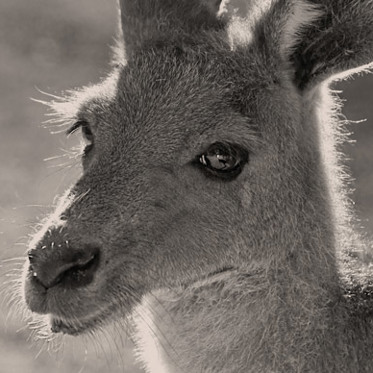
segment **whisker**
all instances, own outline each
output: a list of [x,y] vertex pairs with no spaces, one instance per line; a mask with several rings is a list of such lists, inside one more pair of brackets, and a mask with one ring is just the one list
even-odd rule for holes
[[1,263],[6,263],[15,261],[19,261],[24,260],[24,257],[22,256],[18,257],[17,257],[6,259],[1,260],[0,264]]

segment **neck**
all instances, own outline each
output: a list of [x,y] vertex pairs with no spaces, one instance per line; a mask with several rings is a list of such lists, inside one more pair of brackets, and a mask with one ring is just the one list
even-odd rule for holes
[[218,372],[225,373],[251,372],[306,371],[310,363],[306,350],[319,355],[321,347],[325,345],[323,331],[329,329],[331,322],[329,312],[323,305],[328,303],[329,296],[325,290],[306,283],[294,273],[273,274],[253,266],[249,273],[243,273],[238,270],[234,270],[220,274],[203,282],[183,288],[159,291],[146,299],[143,306],[147,309],[139,312],[144,322],[139,324],[140,348],[145,348],[144,359],[154,359],[158,354],[159,362],[149,361],[152,368],[164,365],[169,370],[153,370],[165,372]]

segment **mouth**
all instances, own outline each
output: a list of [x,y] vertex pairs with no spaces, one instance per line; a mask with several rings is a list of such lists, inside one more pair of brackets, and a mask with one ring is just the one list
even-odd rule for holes
[[[126,297],[125,302],[122,298],[123,302],[107,304],[104,307],[96,308],[93,303],[90,309],[86,308],[87,313],[78,315],[64,313],[64,314],[52,312],[49,313],[48,320],[49,328],[52,333],[59,334],[64,334],[74,336],[82,335],[99,329],[109,323],[109,320],[113,320],[113,314],[117,314],[119,310],[121,315],[125,314],[130,316],[132,307],[136,303],[132,297]],[[193,287],[197,285],[212,286],[217,282],[224,281],[228,277],[237,272],[237,269],[229,266],[218,269],[208,274],[205,277],[191,283],[185,284],[183,285],[187,287]],[[126,304],[125,310],[123,310],[123,304]]]
[[83,334],[86,332],[91,331],[101,326],[104,322],[102,317],[96,316],[82,320],[78,319],[71,320],[67,319],[63,319],[52,315],[50,317],[50,328],[53,333],[60,333],[74,336]]
[[[112,306],[95,314],[91,314],[84,317],[79,317],[71,318],[63,317],[52,314],[50,316],[50,328],[53,333],[60,333],[75,336],[90,332],[103,326],[110,317],[115,311]],[[232,267],[224,267],[207,275],[206,278],[196,281],[206,286],[211,285],[225,279],[233,273],[236,273],[236,269]],[[191,286],[195,286],[197,283],[193,283]]]
[[49,316],[49,323],[50,329],[52,333],[59,333],[71,335],[75,336],[93,331],[108,323],[108,322],[116,312],[119,308],[114,304],[110,304],[110,305],[95,311],[87,313],[85,316],[76,317],[62,316],[51,313]]
[[121,323],[126,322],[131,315],[133,308],[136,304],[133,298],[127,297],[123,299],[105,303],[100,306],[93,304],[88,308],[86,308],[85,314],[80,313],[79,315],[73,311],[69,314],[66,313],[62,315],[52,312],[48,314],[48,324],[51,332],[57,334],[65,334],[73,336],[94,332],[108,325],[117,320],[121,320]]

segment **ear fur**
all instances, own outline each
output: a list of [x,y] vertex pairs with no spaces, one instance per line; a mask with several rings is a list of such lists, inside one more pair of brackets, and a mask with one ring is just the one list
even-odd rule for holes
[[267,0],[263,2],[258,0],[251,3],[261,8],[261,17],[255,17],[255,12],[248,12],[245,20],[241,19],[238,29],[252,35],[251,37],[242,38],[240,43],[239,33],[235,33],[234,18],[230,25],[232,44],[255,43],[259,50],[267,50],[267,58],[273,62],[277,59],[290,63],[294,72],[294,82],[302,90],[307,89],[339,74],[354,69],[353,73],[367,67],[365,65],[373,62],[373,0]]
[[309,88],[340,73],[355,69],[353,72],[359,71],[359,67],[364,68],[373,61],[373,0],[309,0],[308,3],[318,7],[322,11],[322,15],[313,23],[302,29],[298,37],[299,41],[295,45],[290,58],[296,70],[295,79],[296,84],[302,89]]
[[221,12],[231,13],[231,17],[228,28],[228,35],[233,50],[236,46],[246,47],[251,44],[255,45],[258,50],[266,51],[266,59],[284,62],[288,61],[294,50],[295,46],[299,43],[302,31],[311,25],[322,15],[321,11],[315,6],[306,1],[300,0],[257,0],[252,2],[244,8],[247,13],[244,16],[240,13],[230,10],[226,3]]
[[259,1],[243,2],[231,1],[224,2],[224,4],[221,8],[219,16],[228,21],[228,29],[227,27],[228,37],[232,50],[236,49],[238,47],[246,47],[252,43],[254,39],[256,26],[260,24],[265,15],[271,8],[273,0],[263,0]]
[[214,29],[220,29],[224,23],[217,18],[221,0],[143,0],[139,1],[135,0],[120,0],[121,24],[122,27],[126,58],[128,58],[137,50],[141,49],[145,44],[150,45],[160,40],[181,39],[184,37],[192,37],[203,30]]
[[220,8],[222,1],[223,0],[201,0],[202,3],[211,14],[215,16],[219,13]]
[[[315,85],[342,72],[358,68],[373,61],[373,0],[253,0],[244,2],[240,0],[241,5],[248,12],[245,18],[230,14],[228,34],[232,49],[254,43],[260,48],[267,49],[269,58],[287,63],[292,67],[294,83],[302,90],[311,88]],[[125,48],[125,54],[127,59],[137,50],[160,41],[181,41],[187,39],[198,42],[201,32],[208,30],[221,30],[227,21],[224,11],[230,4],[229,0],[208,0],[119,0],[121,11],[121,23]],[[217,18],[218,8],[221,17]]]

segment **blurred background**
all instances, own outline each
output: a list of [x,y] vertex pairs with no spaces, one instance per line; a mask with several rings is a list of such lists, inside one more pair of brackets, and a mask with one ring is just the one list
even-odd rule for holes
[[[1,0],[0,8],[0,260],[3,264],[0,272],[6,273],[19,262],[18,258],[24,254],[29,237],[34,231],[35,224],[49,211],[54,199],[79,176],[79,167],[60,166],[65,163],[72,164],[64,155],[77,142],[76,138],[66,139],[63,133],[53,135],[40,124],[45,120],[46,107],[29,99],[49,100],[40,91],[58,95],[64,90],[96,82],[107,72],[110,58],[110,49],[116,29],[117,13],[115,0],[32,0]],[[43,373],[118,372],[133,373],[141,371],[134,366],[131,342],[121,342],[128,353],[120,359],[113,357],[109,347],[103,352],[95,352],[95,348],[86,349],[86,344],[79,339],[66,339],[64,350],[57,353],[49,352],[38,343],[29,338],[29,330],[6,302],[1,302],[4,295],[0,292],[0,373]],[[357,141],[344,147],[349,159],[348,164],[356,181],[353,197],[361,224],[370,236],[373,230],[373,73],[338,84],[334,88],[344,91],[340,96],[346,100],[343,113],[351,120],[358,121],[368,118],[364,122],[352,124],[348,128],[353,132],[351,139]],[[0,290],[12,276],[2,276]]]
[[[78,144],[78,135],[67,139],[64,134],[51,135],[49,130],[40,125],[45,119],[46,107],[29,99],[49,100],[41,91],[59,95],[64,90],[96,82],[109,70],[110,50],[116,30],[117,16],[116,0],[31,0],[0,0],[0,244],[0,262],[4,260],[0,273],[7,273],[14,266],[19,266],[20,260],[7,260],[23,256],[30,236],[34,231],[35,223],[49,212],[54,199],[79,176],[80,170],[79,166],[71,168],[61,165],[78,163],[63,156],[73,146]],[[66,338],[62,350],[57,352],[50,351],[40,342],[34,342],[25,323],[5,301],[6,296],[0,291],[0,373],[64,373],[141,372],[134,365],[131,342],[124,341],[111,342],[111,347],[103,340],[101,346],[76,338]],[[127,352],[122,358],[116,357],[114,342]],[[12,280],[13,276],[0,277],[0,290],[7,281]],[[56,156],[60,157],[45,161]]]

